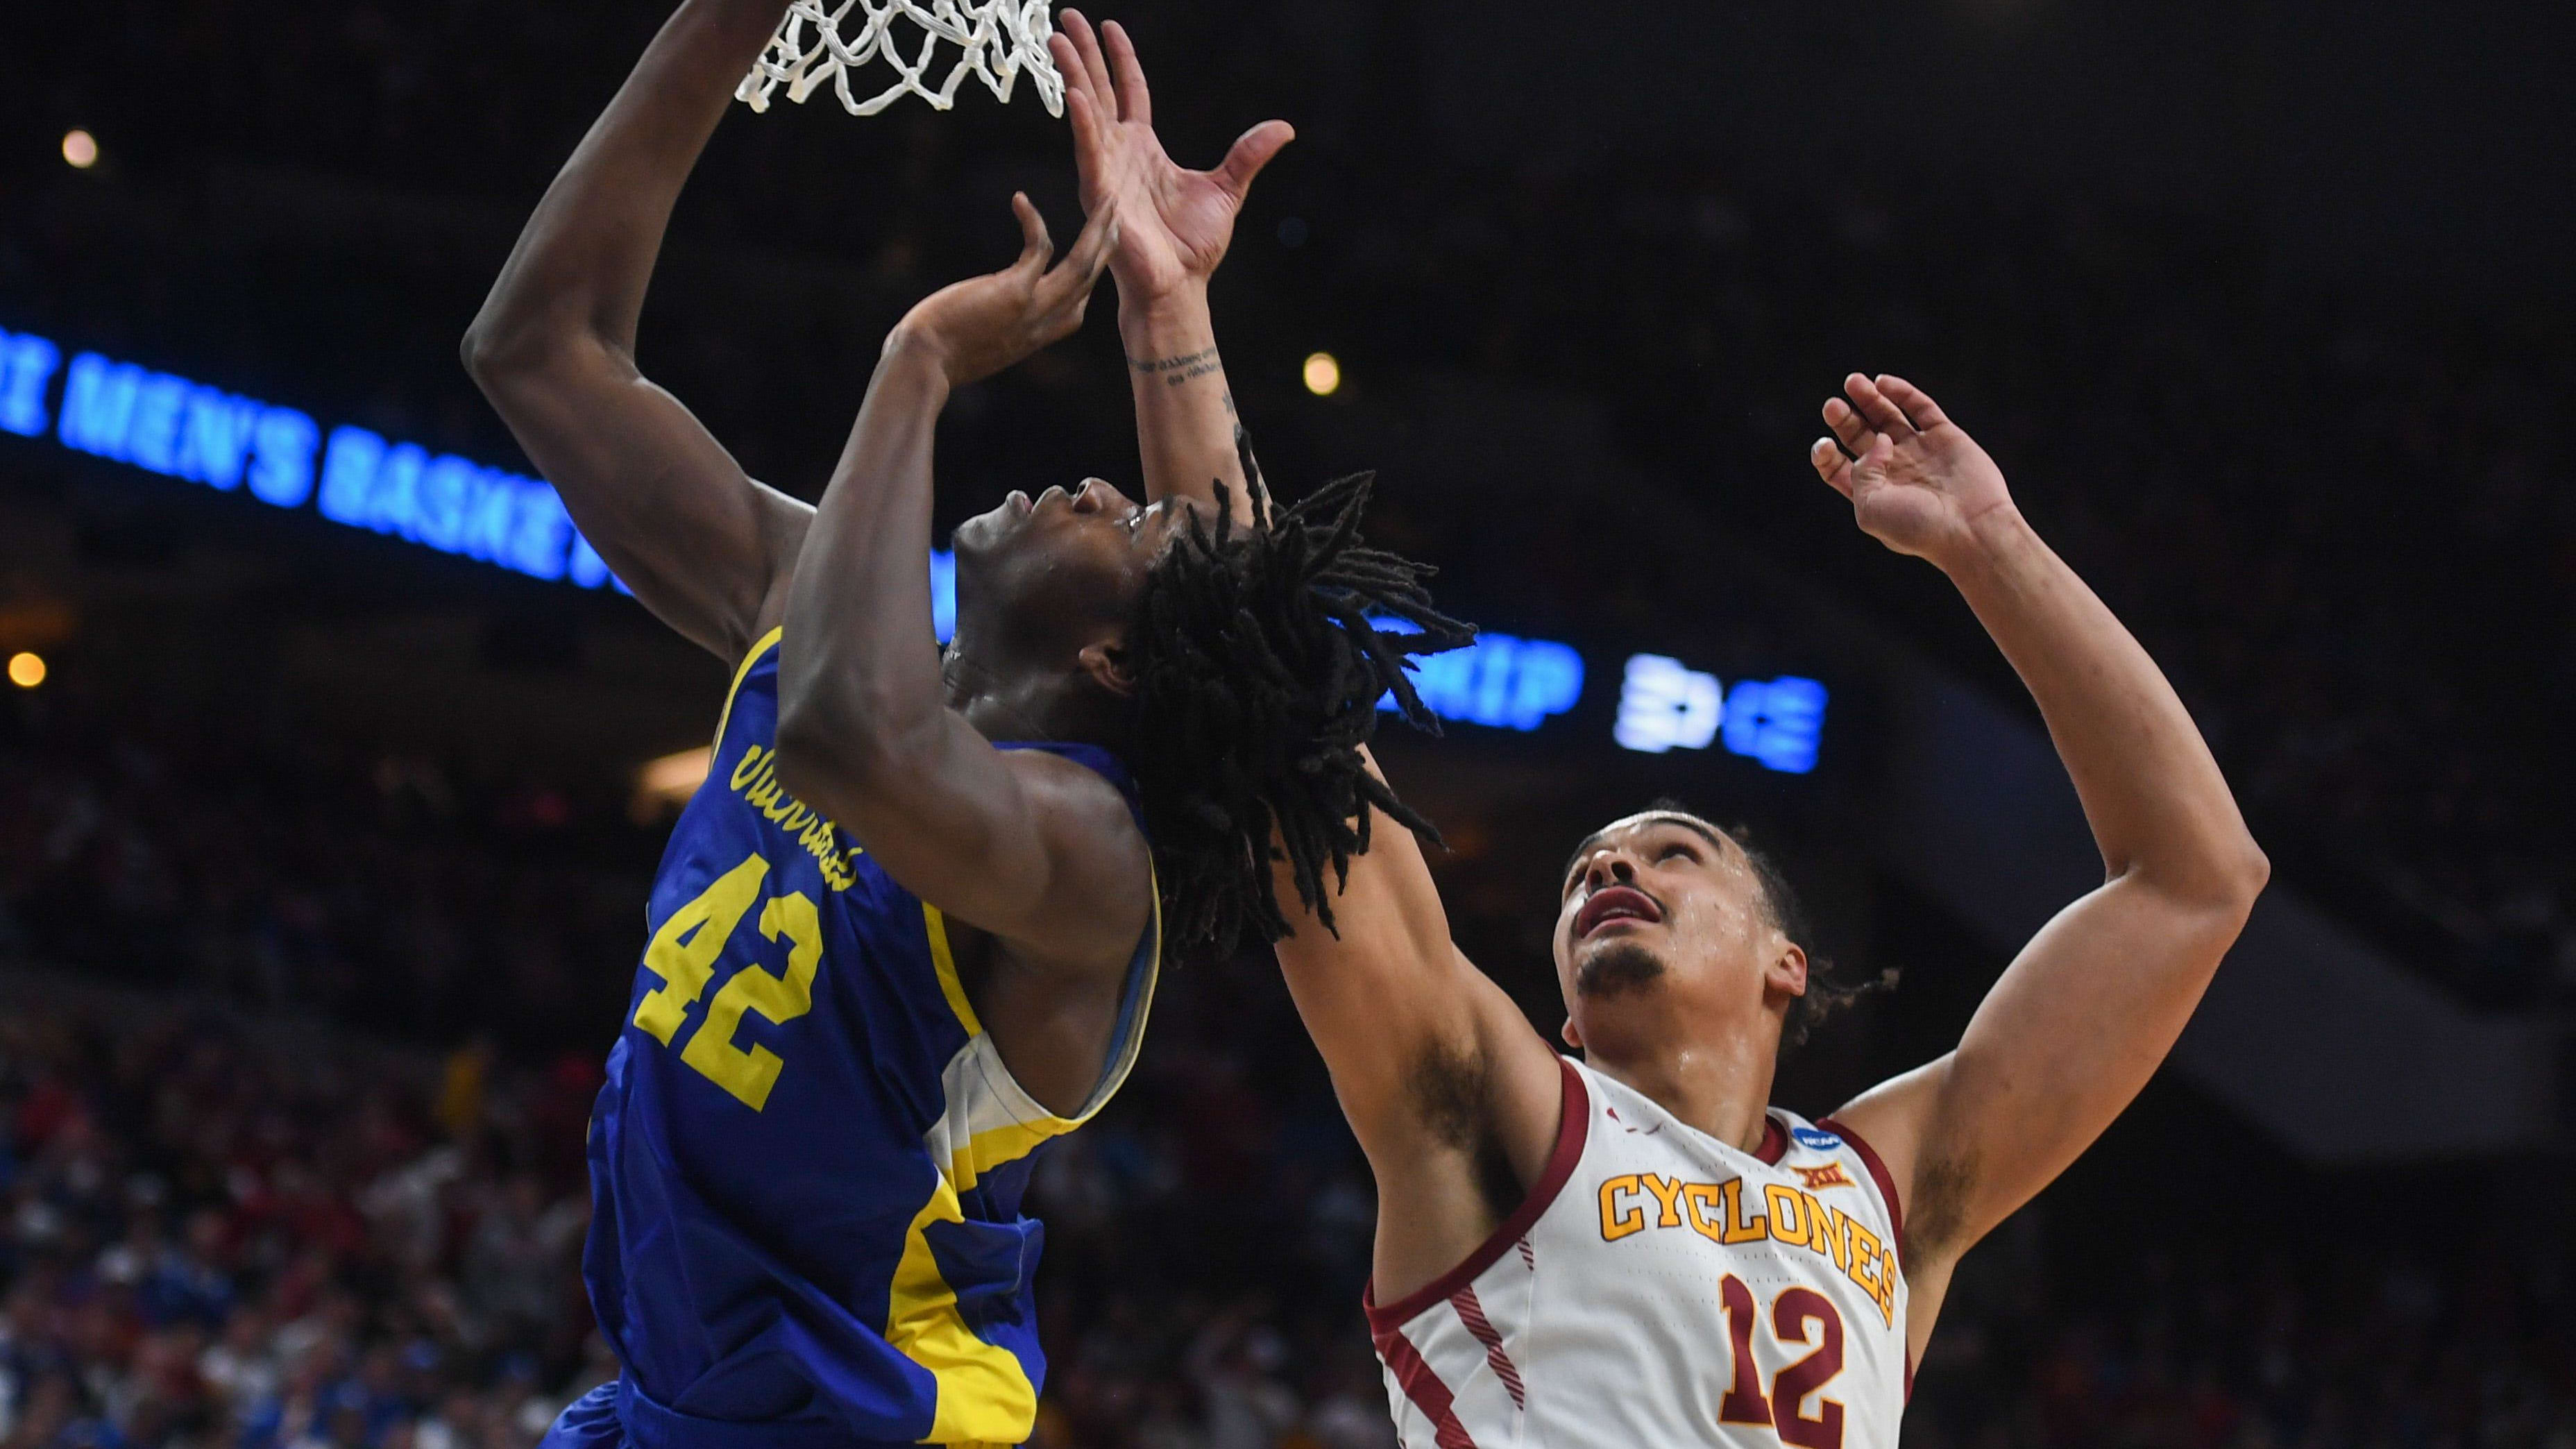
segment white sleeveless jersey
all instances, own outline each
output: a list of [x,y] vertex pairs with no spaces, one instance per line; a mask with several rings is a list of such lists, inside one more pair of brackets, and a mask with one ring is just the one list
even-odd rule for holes
[[1875,1153],[1848,1129],[1771,1110],[1761,1150],[1749,1155],[1686,1125],[1645,1096],[1567,1058],[1561,1131],[1546,1168],[1521,1207],[1465,1262],[1419,1292],[1367,1311],[1405,1449],[1678,1449],[1684,1445],[1740,1449],[1894,1449],[1910,1383],[1899,1198]]

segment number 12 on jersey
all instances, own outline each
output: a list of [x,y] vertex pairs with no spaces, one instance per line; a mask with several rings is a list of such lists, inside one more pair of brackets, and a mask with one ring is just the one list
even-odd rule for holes
[[1774,1426],[1782,1443],[1806,1449],[1842,1449],[1846,1406],[1834,1399],[1820,1398],[1813,1418],[1802,1414],[1803,1404],[1842,1372],[1844,1357],[1844,1325],[1831,1300],[1811,1289],[1792,1286],[1776,1297],[1771,1315],[1774,1337],[1785,1346],[1813,1346],[1813,1351],[1775,1375],[1766,1397],[1755,1357],[1753,1340],[1759,1314],[1750,1287],[1732,1273],[1721,1282],[1722,1306],[1731,1341],[1732,1381],[1720,1404],[1720,1422]]
[[[682,1045],[681,1060],[756,1111],[761,1111],[784,1065],[781,1058],[762,1044],[739,1048],[734,1040],[746,1010],[781,1025],[811,1010],[811,988],[823,949],[817,906],[804,892],[769,897],[756,922],[761,936],[774,944],[784,935],[789,947],[785,977],[746,963],[716,994],[703,1019]],[[769,865],[756,853],[721,876],[662,923],[647,948],[643,964],[662,978],[662,985],[639,1000],[632,1022],[667,1047],[686,1025],[687,1014],[712,982],[716,962],[759,896]]]

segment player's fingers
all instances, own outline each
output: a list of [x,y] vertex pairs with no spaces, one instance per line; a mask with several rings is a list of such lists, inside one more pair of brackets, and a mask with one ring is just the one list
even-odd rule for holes
[[1150,90],[1132,41],[1122,25],[1111,20],[1103,26],[1103,38],[1119,89],[1121,119],[1151,126],[1152,108]]
[[1119,225],[1115,205],[1104,205],[1087,221],[1083,231],[1061,263],[1050,276],[1050,280],[1080,291],[1085,297],[1108,264],[1118,239]]
[[1021,225],[1024,241],[1023,250],[1013,266],[1043,269],[1053,250],[1051,238],[1043,218],[1024,192],[1015,192],[1012,197],[1012,208]]
[[1845,379],[1845,391],[1862,417],[1873,430],[1899,441],[1911,438],[1916,431],[1901,409],[1882,392],[1870,378],[1854,372]]
[[1822,409],[1824,419],[1837,441],[1855,456],[1865,452],[1873,433],[1856,410],[1839,397],[1828,399]]
[[1102,54],[1098,38],[1086,17],[1076,10],[1062,12],[1063,33],[1069,37],[1075,49],[1089,89],[1101,109],[1104,120],[1116,120],[1118,108],[1117,92]]
[[1106,159],[1098,107],[1086,89],[1067,84],[1066,103],[1074,139],[1078,175],[1086,186],[1098,181]]
[[1238,201],[1246,194],[1254,178],[1296,136],[1293,127],[1283,120],[1271,120],[1255,126],[1238,138],[1217,170],[1216,176],[1221,186]]
[[1853,489],[1850,473],[1850,459],[1832,438],[1820,438],[1811,443],[1810,462],[1822,480],[1847,497],[1851,496]]
[[1089,85],[1088,72],[1083,66],[1079,55],[1068,36],[1060,31],[1049,36],[1045,44],[1050,58],[1067,86],[1068,94],[1087,93]]
[[1948,424],[1949,420],[1932,398],[1920,388],[1906,380],[1891,374],[1881,374],[1875,380],[1880,391],[1896,403],[1918,430],[1928,431]]

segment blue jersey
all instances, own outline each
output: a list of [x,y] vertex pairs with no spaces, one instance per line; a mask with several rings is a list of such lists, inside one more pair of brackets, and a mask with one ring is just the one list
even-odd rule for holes
[[[1052,1115],[1014,1082],[962,989],[940,913],[890,879],[847,833],[783,792],[774,774],[778,633],[773,631],[740,667],[720,726],[709,776],[676,825],[648,902],[649,942],[595,1112],[588,1146],[595,1212],[583,1264],[592,1305],[625,1373],[588,1411],[636,1445],[1018,1444],[1031,1433],[1044,1370],[1030,1288],[1043,1228],[1019,1209],[1038,1148],[1093,1115],[1123,1081],[1138,1051],[1158,965],[1160,920],[1150,924],[1132,959],[1107,1063],[1080,1115]],[[1035,745],[1096,769],[1134,800],[1125,770],[1091,746]]]

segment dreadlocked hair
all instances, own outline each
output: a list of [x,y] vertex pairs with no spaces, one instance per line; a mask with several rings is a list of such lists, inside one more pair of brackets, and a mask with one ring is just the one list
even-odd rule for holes
[[1304,905],[1333,930],[1323,871],[1345,882],[1350,858],[1369,847],[1369,806],[1436,843],[1437,830],[1365,768],[1361,749],[1376,732],[1379,700],[1391,692],[1405,720],[1434,735],[1439,730],[1404,669],[1407,660],[1472,643],[1475,630],[1434,610],[1424,583],[1433,568],[1363,544],[1358,529],[1375,475],[1345,476],[1276,512],[1241,426],[1235,439],[1256,522],[1236,523],[1231,492],[1220,480],[1214,519],[1197,515],[1148,574],[1126,649],[1136,683],[1131,758],[1152,842],[1167,941],[1182,952],[1231,953],[1249,932],[1270,943],[1289,932],[1274,892],[1274,837]]

